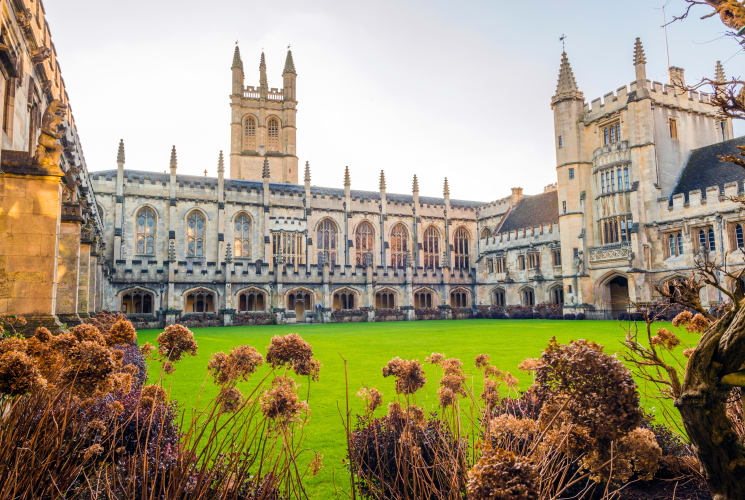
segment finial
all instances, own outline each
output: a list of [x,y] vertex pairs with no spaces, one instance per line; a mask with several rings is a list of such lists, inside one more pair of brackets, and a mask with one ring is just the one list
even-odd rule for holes
[[311,175],[309,161],[306,161],[305,164],[304,181],[306,184],[310,184],[311,180]]
[[380,191],[385,191],[386,189],[385,175],[383,170],[380,171],[380,176],[379,187]]
[[444,180],[443,193],[446,198],[449,197],[450,193],[448,181],[447,177],[445,177]]
[[266,69],[265,55],[262,49],[259,68],[260,70],[260,87],[265,90],[268,89],[268,84],[267,80]]
[[223,152],[221,149],[219,152],[218,163],[218,167],[217,169],[219,174],[224,173],[224,161]]
[[208,173],[207,169],[205,169],[204,172],[204,176],[206,177]]
[[176,148],[174,144],[172,147],[170,159],[170,166],[171,170],[175,171],[177,167],[177,157]]
[[124,143],[123,139],[120,139],[119,146],[118,145],[117,163],[125,163],[125,152]]
[[723,66],[720,60],[716,61],[715,72],[715,81],[721,83],[726,81],[726,78]]
[[349,168],[348,166],[345,166],[344,180],[344,184],[345,188],[349,187],[351,186],[351,182]]
[[565,52],[565,41],[567,37],[565,34],[562,34],[559,38],[562,44],[562,52]]
[[239,46],[238,45],[238,41],[236,41],[233,60],[231,68],[232,69],[238,68],[243,69],[243,66],[240,54]]
[[264,160],[262,174],[262,178],[265,179],[269,179],[270,177],[270,172],[268,156],[267,158],[265,155]]
[[414,174],[413,179],[412,192],[418,194],[419,192],[419,188],[418,179],[416,174]]
[[283,74],[296,74],[293,58],[291,50],[288,44],[288,48]]
[[633,62],[635,66],[643,64],[647,62],[645,54],[642,43],[639,37],[636,37],[635,41],[634,50],[634,58]]

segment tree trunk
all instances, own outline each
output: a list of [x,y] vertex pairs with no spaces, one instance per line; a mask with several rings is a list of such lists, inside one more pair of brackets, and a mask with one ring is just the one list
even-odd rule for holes
[[684,425],[701,465],[710,490],[715,500],[741,500],[745,495],[745,448],[727,416],[727,403],[732,387],[721,383],[721,376],[740,370],[745,353],[738,355],[728,348],[736,346],[736,350],[743,350],[737,338],[745,336],[745,308],[741,308],[737,313],[729,312],[706,332],[689,360],[681,396],[675,403],[681,414]]

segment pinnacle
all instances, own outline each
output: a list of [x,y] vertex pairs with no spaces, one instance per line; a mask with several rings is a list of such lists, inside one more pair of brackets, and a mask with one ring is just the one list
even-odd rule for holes
[[349,168],[348,166],[345,166],[344,180],[344,184],[345,188],[351,186],[351,182]]
[[562,56],[556,91],[556,92],[552,100],[554,103],[567,98],[575,98],[580,99],[583,97],[581,92],[579,90],[570,64],[566,52],[562,52]]
[[224,163],[223,152],[221,149],[219,153],[218,164],[218,173],[220,173],[224,172]]
[[170,159],[170,168],[174,171],[177,167],[177,157],[176,148],[174,144],[172,147]]
[[419,188],[418,179],[415,173],[413,177],[413,182],[412,189],[413,193],[417,193],[419,192]]
[[443,193],[445,197],[449,197],[450,193],[448,181],[446,176],[444,180]]
[[125,161],[125,152],[124,143],[123,139],[120,139],[119,146],[118,145],[117,163],[124,163]]
[[237,68],[243,69],[243,65],[240,54],[239,48],[237,44],[236,45],[234,51],[233,61],[231,67],[232,69]]
[[646,64],[647,61],[642,43],[638,36],[635,41],[634,50],[634,65]]
[[305,183],[309,184],[311,180],[310,166],[308,161],[307,160],[305,164],[304,181]]
[[291,73],[292,74],[296,74],[293,58],[291,50],[288,49],[283,74]]
[[268,85],[266,71],[266,65],[264,52],[262,50],[260,61],[260,67],[259,65],[260,73],[260,88],[267,89]]
[[718,82],[724,82],[726,81],[726,77],[724,71],[723,65],[719,59],[716,63],[715,70],[715,81]]
[[262,176],[263,179],[269,179],[270,175],[269,162],[267,157],[264,157],[264,161],[263,165]]
[[379,187],[380,191],[384,191],[386,190],[386,186],[385,175],[383,170],[380,171],[380,176]]

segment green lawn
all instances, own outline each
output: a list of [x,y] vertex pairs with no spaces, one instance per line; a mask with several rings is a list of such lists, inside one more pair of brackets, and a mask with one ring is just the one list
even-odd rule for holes
[[[345,383],[342,356],[348,360],[350,396],[353,411],[360,411],[365,404],[354,394],[364,385],[375,387],[382,391],[387,403],[395,397],[392,378],[382,378],[381,367],[394,356],[423,361],[431,352],[441,352],[447,356],[462,359],[466,373],[473,376],[477,388],[480,392],[479,375],[472,362],[478,353],[489,353],[495,366],[518,377],[521,389],[526,389],[532,382],[531,376],[517,369],[518,364],[527,357],[538,357],[552,335],[563,343],[580,338],[590,339],[604,345],[607,353],[619,352],[624,334],[618,323],[612,321],[476,320],[373,323],[204,328],[193,330],[199,346],[199,356],[187,358],[178,363],[174,374],[165,378],[164,384],[184,409],[193,407],[204,383],[203,397],[213,397],[217,391],[207,375],[206,365],[211,354],[218,351],[227,352],[236,345],[250,344],[264,354],[272,336],[297,332],[313,346],[314,354],[323,364],[319,381],[312,384],[309,405],[312,413],[305,443],[309,448],[320,451],[324,457],[324,469],[307,483],[311,498],[329,498],[334,496],[333,481],[342,488],[349,484],[342,461],[345,455],[345,435],[336,406],[344,407]],[[431,365],[425,364],[429,383],[417,394],[417,403],[430,410],[436,403],[437,378]],[[150,341],[153,345],[159,331],[139,331],[139,343]],[[695,345],[697,337],[678,330],[683,343],[681,349]],[[654,411],[655,401],[645,400],[646,407]],[[151,373],[155,378],[160,371],[159,366],[152,366]]]

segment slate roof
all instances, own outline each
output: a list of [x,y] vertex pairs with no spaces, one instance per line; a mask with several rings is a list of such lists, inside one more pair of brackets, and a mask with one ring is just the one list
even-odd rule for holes
[[743,191],[743,182],[745,178],[745,169],[731,163],[722,162],[717,155],[737,155],[741,152],[736,146],[745,144],[745,136],[737,138],[703,147],[692,151],[682,171],[675,187],[670,196],[671,202],[674,195],[684,193],[687,200],[689,192],[699,188],[704,196],[707,187],[718,185],[722,193],[725,183],[737,182],[739,191]]
[[504,233],[515,230],[545,225],[558,223],[558,194],[555,190],[535,195],[523,197],[519,203],[511,209],[503,223],[499,228],[498,233]]

